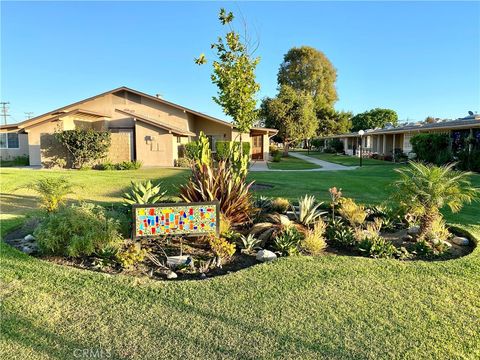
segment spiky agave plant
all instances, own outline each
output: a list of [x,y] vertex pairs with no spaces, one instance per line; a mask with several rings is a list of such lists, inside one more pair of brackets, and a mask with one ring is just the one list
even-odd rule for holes
[[187,183],[179,187],[181,199],[187,202],[198,202],[219,201],[221,213],[233,224],[238,224],[250,221],[255,209],[249,190],[253,182],[247,183],[244,175],[240,176],[223,160],[219,160],[215,167],[212,162],[201,165],[197,164],[192,167],[192,175]]
[[130,190],[123,195],[124,204],[128,206],[135,204],[150,204],[159,202],[167,192],[166,190],[162,190],[162,183],[160,182],[155,185],[149,180],[142,182],[131,182],[131,186]]
[[465,203],[469,203],[479,198],[480,193],[479,189],[473,187],[468,178],[473,173],[467,172],[463,172],[452,170],[455,164],[451,164],[443,166],[426,165],[418,162],[410,162],[408,167],[395,170],[400,174],[400,180],[395,182],[396,190],[395,195],[408,206],[419,214],[420,228],[419,235],[419,239],[424,239],[431,231],[436,221],[442,217],[440,211],[443,207],[448,206],[452,212],[457,212],[462,208]]
[[320,211],[319,208],[323,203],[323,202],[316,203],[316,200],[314,196],[305,195],[305,196],[299,199],[299,209],[294,211],[295,217],[298,222],[306,226],[310,225],[316,222],[320,217],[326,213],[326,211]]

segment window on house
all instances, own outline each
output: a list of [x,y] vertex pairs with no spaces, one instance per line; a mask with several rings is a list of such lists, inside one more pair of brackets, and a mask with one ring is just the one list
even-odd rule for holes
[[181,137],[179,136],[177,136],[177,144],[181,144]]
[[19,148],[19,143],[18,134],[14,133],[9,133],[8,135],[7,133],[8,147],[11,148]]
[[215,135],[206,135],[209,141],[209,145],[212,152],[215,153],[216,151],[216,140],[217,140]]
[[18,134],[14,133],[0,133],[0,148],[4,149],[11,148],[19,148],[19,145]]

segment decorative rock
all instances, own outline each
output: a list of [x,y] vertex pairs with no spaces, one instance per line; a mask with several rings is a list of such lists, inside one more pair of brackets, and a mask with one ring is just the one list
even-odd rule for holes
[[26,241],[31,242],[35,241],[35,239],[33,235],[29,234],[25,236],[24,239]]
[[30,255],[31,254],[35,251],[34,249],[28,246],[23,246],[21,250],[23,252],[26,254]]
[[412,227],[407,230],[407,234],[410,235],[417,235],[419,233],[420,229],[420,227],[418,226],[414,226]]
[[277,255],[271,251],[267,250],[263,249],[265,250],[261,250],[257,253],[256,258],[257,261],[266,262],[272,261],[276,259],[277,259]]
[[170,270],[167,274],[167,279],[176,279],[178,276],[175,272],[171,271]]
[[460,246],[468,246],[469,244],[469,240],[468,238],[456,236],[452,240],[453,243]]
[[207,277],[208,276],[204,273],[201,273],[200,276],[201,279],[206,279]]

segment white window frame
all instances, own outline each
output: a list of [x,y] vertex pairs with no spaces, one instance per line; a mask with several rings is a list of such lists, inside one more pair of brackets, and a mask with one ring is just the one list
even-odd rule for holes
[[[0,133],[0,136],[5,136],[5,147],[0,145],[0,149],[19,149],[20,147],[19,138],[18,133]],[[10,147],[9,145],[9,141],[8,139],[10,134],[16,135],[17,137],[17,142],[18,146],[14,147]]]

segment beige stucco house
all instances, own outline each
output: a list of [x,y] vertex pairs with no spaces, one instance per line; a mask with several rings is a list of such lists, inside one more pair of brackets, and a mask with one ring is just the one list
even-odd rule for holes
[[454,150],[463,146],[465,138],[471,136],[476,138],[480,143],[480,115],[473,114],[465,117],[454,120],[437,120],[431,123],[417,122],[412,122],[398,126],[387,126],[381,129],[366,129],[362,137],[357,133],[340,134],[324,138],[328,147],[328,140],[335,138],[339,139],[343,142],[345,154],[359,156],[359,150],[362,149],[362,154],[365,155],[377,154],[383,156],[395,156],[394,149],[399,149],[406,154],[412,152],[412,147],[410,140],[415,134],[422,133],[442,133],[449,134],[451,139],[451,144]]
[[[0,159],[7,159],[19,156],[29,156],[30,165],[39,166],[48,166],[62,153],[53,139],[54,131],[68,130],[80,127],[98,130],[107,130],[111,132],[112,144],[107,158],[113,162],[136,160],[141,161],[144,166],[174,166],[176,160],[179,156],[179,149],[181,145],[193,140],[203,131],[210,139],[215,152],[215,141],[239,140],[239,131],[230,123],[144,93],[125,87],[121,87],[63,107],[20,123],[0,126]],[[247,134],[242,134],[242,140],[251,142],[251,159],[261,161],[267,161],[269,146],[269,138],[277,133],[275,129],[255,127]]]

